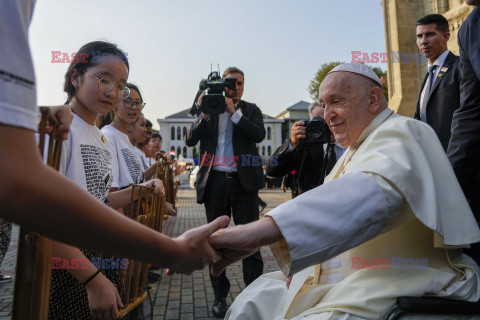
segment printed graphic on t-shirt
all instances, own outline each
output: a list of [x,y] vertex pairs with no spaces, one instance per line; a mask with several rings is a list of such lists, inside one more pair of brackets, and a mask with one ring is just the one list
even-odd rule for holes
[[122,148],[121,151],[127,165],[130,174],[134,183],[137,184],[141,182],[141,179],[143,171],[142,172],[140,161],[139,163],[138,158],[136,155],[131,149],[127,148]]
[[80,144],[81,154],[84,166],[87,189],[88,192],[98,199],[104,202],[107,197],[108,191],[112,183],[113,179],[110,173],[110,169],[112,165],[110,151],[91,145]]

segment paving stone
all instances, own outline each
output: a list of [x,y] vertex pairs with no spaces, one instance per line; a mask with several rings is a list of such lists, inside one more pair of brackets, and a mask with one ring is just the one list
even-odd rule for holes
[[183,314],[186,313],[193,312],[193,303],[185,303],[182,301],[181,309],[181,313]]
[[154,306],[153,310],[153,314],[154,316],[157,315],[162,315],[162,316],[164,315],[166,310],[165,306]]
[[167,310],[166,313],[165,318],[168,320],[177,320],[179,318],[180,314],[178,309],[176,310]]
[[206,307],[202,307],[198,308],[195,308],[195,315],[199,317],[205,316],[204,317],[208,315],[208,312]]
[[181,320],[193,320],[194,318],[194,317],[193,313],[182,313],[180,319]]
[[206,305],[206,300],[201,298],[199,299],[195,299],[194,304],[195,302],[195,307],[206,306],[207,304]]

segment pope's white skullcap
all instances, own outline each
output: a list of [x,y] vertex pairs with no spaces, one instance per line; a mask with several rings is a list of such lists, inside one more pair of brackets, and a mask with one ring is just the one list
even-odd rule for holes
[[355,73],[366,77],[372,80],[378,84],[382,89],[384,87],[383,86],[380,80],[376,74],[371,68],[366,65],[358,63],[347,63],[339,65],[330,71],[327,75],[333,72],[343,71]]

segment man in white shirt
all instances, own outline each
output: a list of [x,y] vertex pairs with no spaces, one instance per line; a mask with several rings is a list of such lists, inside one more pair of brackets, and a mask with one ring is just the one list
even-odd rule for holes
[[[225,87],[225,112],[217,114],[207,114],[198,110],[197,117],[185,134],[186,146],[193,147],[200,141],[200,168],[196,178],[197,203],[205,203],[207,221],[211,221],[221,215],[232,215],[234,220],[235,224],[245,224],[259,219],[258,190],[264,187],[264,181],[261,158],[258,154],[256,144],[261,142],[265,136],[265,131],[262,112],[255,104],[242,100],[245,79],[243,71],[235,67],[228,67],[223,74],[223,78],[236,78],[235,86],[231,88]],[[231,285],[224,271],[219,277],[211,277],[215,298],[212,312],[215,317],[223,318],[226,310],[226,299]],[[243,261],[243,273],[245,285],[249,284],[263,273],[263,261],[259,251]],[[203,97],[207,102],[210,95],[203,96],[199,98],[197,105],[201,106]]]
[[[263,275],[248,287],[238,296],[227,314],[228,319],[381,319],[399,296],[422,296],[426,294],[449,297],[461,300],[477,301],[480,296],[478,288],[480,269],[471,258],[461,253],[460,249],[480,240],[480,231],[440,143],[431,128],[421,122],[394,114],[383,95],[381,82],[371,68],[361,64],[343,64],[333,69],[321,84],[319,92],[320,102],[325,108],[325,118],[340,145],[348,148],[332,170],[325,183],[272,210],[261,221],[220,230],[210,238],[210,242],[216,249],[223,248],[224,257],[212,266],[212,274],[217,274],[228,264],[265,245],[269,245],[282,272]],[[399,268],[396,262],[400,259],[415,262]],[[294,274],[290,287],[286,285],[286,276]],[[377,262],[383,260],[383,264],[380,268]]]
[[441,14],[429,14],[417,20],[416,35],[417,46],[421,52],[428,60],[428,71],[421,86],[418,99],[414,118],[429,124],[433,128],[440,140],[445,151],[446,151],[449,143],[451,132],[451,125],[454,111],[460,107],[460,84],[461,78],[459,66],[460,58],[448,50],[447,43],[450,37],[448,21]]

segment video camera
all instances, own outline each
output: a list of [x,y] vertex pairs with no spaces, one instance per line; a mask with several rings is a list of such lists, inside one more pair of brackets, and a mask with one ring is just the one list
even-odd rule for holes
[[330,138],[332,134],[329,127],[324,119],[316,116],[309,121],[304,121],[306,128],[306,136],[303,142],[309,144],[315,143],[324,144],[330,142]]
[[224,95],[223,95],[225,88],[234,89],[236,85],[237,79],[236,77],[229,77],[222,79],[217,71],[212,71],[209,75],[207,79],[202,79],[199,86],[199,90],[205,90],[206,94],[203,96],[202,101],[200,108],[203,113],[210,115],[217,115],[225,112],[226,106]]

